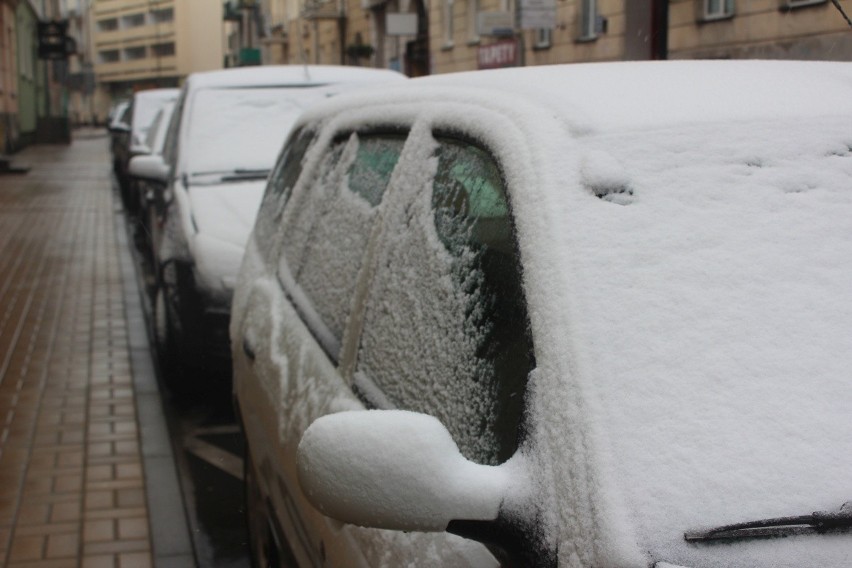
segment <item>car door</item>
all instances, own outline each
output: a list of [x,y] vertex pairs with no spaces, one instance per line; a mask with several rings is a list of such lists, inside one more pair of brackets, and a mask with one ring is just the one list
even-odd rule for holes
[[[240,384],[240,401],[251,400],[252,416],[244,419],[254,462],[258,465],[260,482],[269,496],[279,524],[295,558],[304,566],[365,565],[347,530],[319,514],[304,500],[296,479],[295,454],[302,432],[315,418],[338,410],[362,407],[338,369],[342,340],[361,273],[361,264],[369,246],[381,199],[406,138],[396,133],[341,134],[329,143],[314,166],[301,173],[301,162],[312,136],[297,133],[291,140],[280,163],[272,177],[255,229],[254,240],[264,252],[272,270],[252,284],[242,332],[251,360],[254,389]],[[277,227],[281,227],[280,248],[276,247],[272,235]]]
[[486,149],[459,136],[424,133],[428,143],[417,144],[429,152],[421,160],[430,166],[422,181],[404,184],[387,205],[382,236],[376,255],[376,269],[365,304],[354,382],[356,388],[369,403],[379,407],[389,406],[430,414],[442,420],[467,458],[483,464],[503,463],[516,452],[527,375],[534,366],[532,344],[521,281],[521,269],[508,200],[498,162]]

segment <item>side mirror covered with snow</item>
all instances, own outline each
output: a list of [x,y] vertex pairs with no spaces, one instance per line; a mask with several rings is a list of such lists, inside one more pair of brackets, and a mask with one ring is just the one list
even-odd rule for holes
[[369,410],[336,413],[319,418],[305,432],[298,449],[298,466],[300,483],[307,499],[324,514],[338,520],[366,527],[411,531],[444,531],[452,520],[490,521],[497,518],[511,478],[507,463],[500,466],[478,465],[464,458],[446,428],[433,416],[398,410]]
[[160,155],[140,155],[132,158],[129,163],[128,170],[132,177],[143,180],[159,182],[164,184],[168,182],[170,171],[169,167]]

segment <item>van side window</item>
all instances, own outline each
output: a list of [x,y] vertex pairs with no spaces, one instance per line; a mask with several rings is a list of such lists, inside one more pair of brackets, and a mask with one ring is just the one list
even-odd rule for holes
[[439,138],[432,162],[434,169],[424,195],[423,187],[401,190],[407,194],[396,207],[388,206],[373,282],[369,293],[354,383],[367,402],[378,391],[379,404],[436,415],[447,428],[465,456],[480,463],[495,464],[506,460],[516,451],[527,375],[534,364],[518,253],[504,183],[495,159],[482,148],[451,138]]
[[[330,334],[332,341],[326,341],[332,350],[338,348],[349,313],[362,260],[368,244],[379,205],[404,145],[405,136],[392,134],[353,135],[348,138],[334,142],[321,163],[320,170],[314,182],[296,195],[285,209],[284,222],[283,254],[290,274],[301,294],[293,294],[294,303],[310,303],[301,307],[303,315],[314,311],[324,327],[317,332]],[[330,353],[333,359],[339,354]]]

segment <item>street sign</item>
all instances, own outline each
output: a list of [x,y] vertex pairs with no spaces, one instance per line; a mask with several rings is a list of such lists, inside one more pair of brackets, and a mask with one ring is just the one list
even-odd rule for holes
[[418,32],[418,18],[417,13],[386,13],[386,28],[385,33],[389,36],[416,36]]
[[515,21],[513,13],[508,11],[497,11],[495,12],[479,12],[477,15],[477,31],[478,35],[487,36],[510,36],[514,34]]
[[42,22],[37,22],[38,40],[38,57],[41,59],[66,59],[69,54],[69,47],[72,51],[76,44],[69,42],[67,34],[68,20],[55,20],[54,21]]
[[556,22],[556,0],[521,0],[520,5],[520,25],[521,29],[554,29]]

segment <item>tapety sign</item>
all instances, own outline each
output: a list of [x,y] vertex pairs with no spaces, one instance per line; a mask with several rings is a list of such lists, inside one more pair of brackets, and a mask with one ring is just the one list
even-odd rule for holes
[[518,41],[515,39],[506,39],[487,45],[478,47],[478,69],[489,69],[505,67],[512,67],[517,65],[518,47]]

